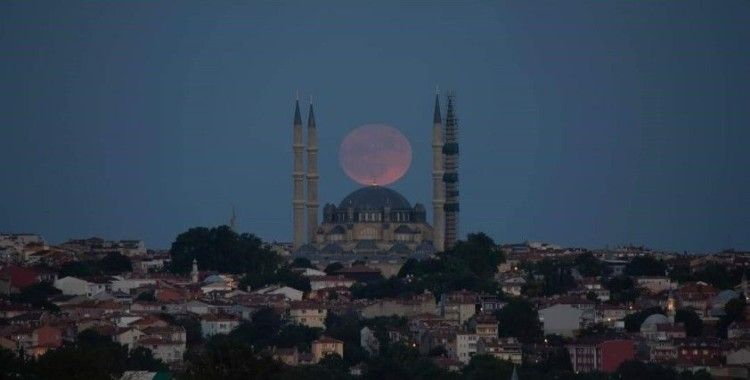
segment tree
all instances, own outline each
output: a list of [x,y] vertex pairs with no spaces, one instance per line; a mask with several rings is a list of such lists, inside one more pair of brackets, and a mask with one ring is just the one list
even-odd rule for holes
[[634,380],[653,379],[668,380],[677,379],[677,374],[673,369],[661,366],[657,364],[640,362],[640,361],[631,360],[621,364],[615,374],[615,378],[625,380]]
[[663,261],[657,259],[652,256],[639,256],[634,258],[628,263],[624,269],[624,273],[630,276],[664,276],[666,271],[666,266]]
[[112,252],[107,254],[99,263],[99,267],[101,271],[105,274],[110,275],[114,275],[119,274],[125,272],[132,272],[132,264],[130,258],[121,254],[116,252]]
[[686,335],[690,337],[697,337],[701,336],[703,328],[703,322],[702,320],[693,309],[683,308],[677,310],[675,316],[675,322],[684,324]]
[[476,355],[470,359],[469,363],[462,371],[464,379],[479,380],[510,379],[514,366],[511,362],[500,360],[488,355]]
[[585,252],[575,258],[574,263],[580,274],[587,277],[605,276],[611,274],[612,270],[589,252]]
[[481,278],[491,278],[497,271],[497,266],[504,261],[504,257],[497,245],[487,234],[481,233],[469,233],[465,241],[459,240],[451,250],[447,253],[456,257],[464,261],[470,270],[477,276]]
[[338,262],[336,262],[329,264],[324,270],[328,275],[332,275],[345,267],[342,264]]
[[278,314],[269,308],[264,308],[255,312],[252,316],[251,322],[243,322],[229,334],[229,338],[248,344],[258,350],[272,345],[282,326],[282,322]]
[[311,263],[309,259],[303,257],[299,257],[294,259],[291,265],[294,268],[310,268],[315,269],[315,266]]
[[515,337],[526,338],[537,337],[541,335],[541,326],[537,312],[528,301],[521,299],[513,299],[501,309],[495,313],[498,320],[498,334],[502,337]]
[[744,297],[739,297],[729,300],[724,307],[725,314],[720,319],[717,325],[717,334],[721,337],[727,338],[727,329],[733,322],[745,320],[744,311],[747,305]]
[[284,265],[270,272],[267,271],[262,273],[249,273],[241,281],[240,286],[244,288],[249,287],[252,289],[257,289],[269,285],[285,285],[306,292],[311,290],[309,279],[301,274],[291,270],[291,267]]
[[53,287],[49,282],[40,282],[21,289],[20,293],[11,297],[11,300],[16,303],[20,303],[29,304],[34,307],[43,309],[54,312],[58,312],[59,308],[54,304],[49,302],[49,298],[52,296],[61,294],[60,290]]
[[100,273],[98,268],[90,262],[86,261],[71,261],[63,264],[58,274],[60,278],[71,276],[74,277],[87,277],[96,275]]
[[170,270],[179,273],[188,273],[191,269],[193,259],[197,259],[199,268],[227,273],[245,273],[255,276],[260,276],[272,274],[281,266],[283,259],[271,250],[257,237],[251,234],[238,234],[226,225],[213,228],[199,227],[192,228],[178,236],[172,244],[170,252],[172,259]]
[[319,338],[322,332],[322,329],[316,328],[311,328],[303,325],[295,324],[290,324],[282,327],[278,334],[273,341],[273,345],[279,347],[296,347],[301,351],[310,351],[311,342]]
[[34,378],[77,379],[108,379],[119,377],[125,370],[144,370],[155,371],[167,369],[161,361],[154,359],[150,351],[146,349],[138,349],[128,352],[128,347],[112,342],[110,338],[98,334],[92,330],[85,330],[79,334],[75,344],[68,344],[58,349],[49,351],[40,357],[31,367],[35,375]]
[[185,371],[181,374],[181,378],[187,380],[219,379],[228,380],[261,379],[277,379],[284,373],[282,364],[269,358],[259,358],[250,348],[248,344],[225,337],[215,336],[206,347],[205,352],[194,360],[187,363]]
[[628,303],[632,303],[637,299],[639,292],[635,285],[635,284],[631,277],[622,275],[620,276],[614,277],[605,283],[605,287],[610,291],[610,296],[611,302],[615,304]]
[[359,363],[367,357],[367,353],[363,349],[360,344],[360,331],[364,326],[357,314],[351,313],[340,315],[329,313],[325,322],[326,327],[325,331],[327,336],[343,341],[345,349],[343,358],[349,365],[353,365]]

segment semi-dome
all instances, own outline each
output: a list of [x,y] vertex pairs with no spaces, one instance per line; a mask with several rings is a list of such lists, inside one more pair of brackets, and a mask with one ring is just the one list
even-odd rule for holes
[[386,187],[376,186],[375,185],[360,188],[351,193],[343,199],[338,208],[345,209],[352,207],[356,210],[377,210],[385,208],[387,206],[394,210],[402,210],[411,209],[411,205],[406,198],[394,190]]
[[669,323],[669,320],[665,315],[656,313],[658,314],[653,314],[648,317],[644,321],[641,325],[641,330],[643,330],[645,326],[646,328],[661,324],[665,324]]

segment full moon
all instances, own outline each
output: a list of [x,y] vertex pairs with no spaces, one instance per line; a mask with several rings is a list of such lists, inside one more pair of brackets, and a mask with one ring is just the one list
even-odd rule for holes
[[400,131],[393,127],[382,124],[367,124],[352,130],[343,140],[339,149],[339,160],[343,170],[351,179],[363,185],[377,185],[384,186],[395,182],[406,173],[411,163],[412,151],[408,140]]

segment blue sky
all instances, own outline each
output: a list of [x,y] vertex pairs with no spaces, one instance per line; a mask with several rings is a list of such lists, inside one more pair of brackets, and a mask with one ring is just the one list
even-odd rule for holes
[[379,2],[287,2],[280,4],[253,2],[61,2],[7,1],[0,3],[0,134],[0,162],[4,180],[0,188],[0,231],[37,231],[53,242],[79,237],[142,238],[152,247],[167,247],[178,233],[192,226],[226,223],[235,205],[240,229],[270,240],[291,239],[291,123],[295,90],[315,97],[320,149],[320,197],[323,202],[337,202],[358,186],[344,175],[337,161],[337,146],[348,131],[365,123],[385,123],[398,128],[410,139],[415,155],[408,174],[393,186],[414,202],[430,203],[430,139],[434,88],[455,89],[460,124],[461,232],[484,231],[500,242],[539,240],[596,248],[630,243],[691,252],[733,247],[750,249],[750,181],[747,143],[750,139],[750,1],[615,2],[467,2],[432,5]]

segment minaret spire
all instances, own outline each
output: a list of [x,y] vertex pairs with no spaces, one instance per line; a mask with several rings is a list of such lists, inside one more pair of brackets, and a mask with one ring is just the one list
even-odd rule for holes
[[445,211],[445,249],[451,249],[458,239],[459,190],[458,185],[458,156],[459,152],[458,139],[458,121],[455,115],[454,104],[454,93],[449,93],[447,97],[447,104],[445,134],[445,142],[442,152],[444,156],[444,171],[443,180],[445,184],[445,190],[446,202],[444,207]]
[[303,151],[305,147],[303,140],[302,121],[299,106],[298,92],[295,104],[293,127],[293,195],[292,203],[293,209],[293,246],[296,250],[304,243],[304,216],[305,204],[303,184],[305,175],[303,157]]
[[318,147],[317,140],[317,131],[311,94],[308,114],[307,127],[307,201],[307,241],[312,243],[315,239],[315,235],[317,231],[318,223],[318,181],[319,177],[318,173],[317,164]]
[[444,142],[443,139],[443,128],[440,107],[439,93],[436,86],[433,126],[433,139],[432,143],[433,157],[432,180],[433,178],[433,245],[436,251],[440,252],[444,251],[445,233],[445,212],[444,208],[445,202],[445,187],[443,181],[444,170],[443,169],[443,156],[442,151]]

